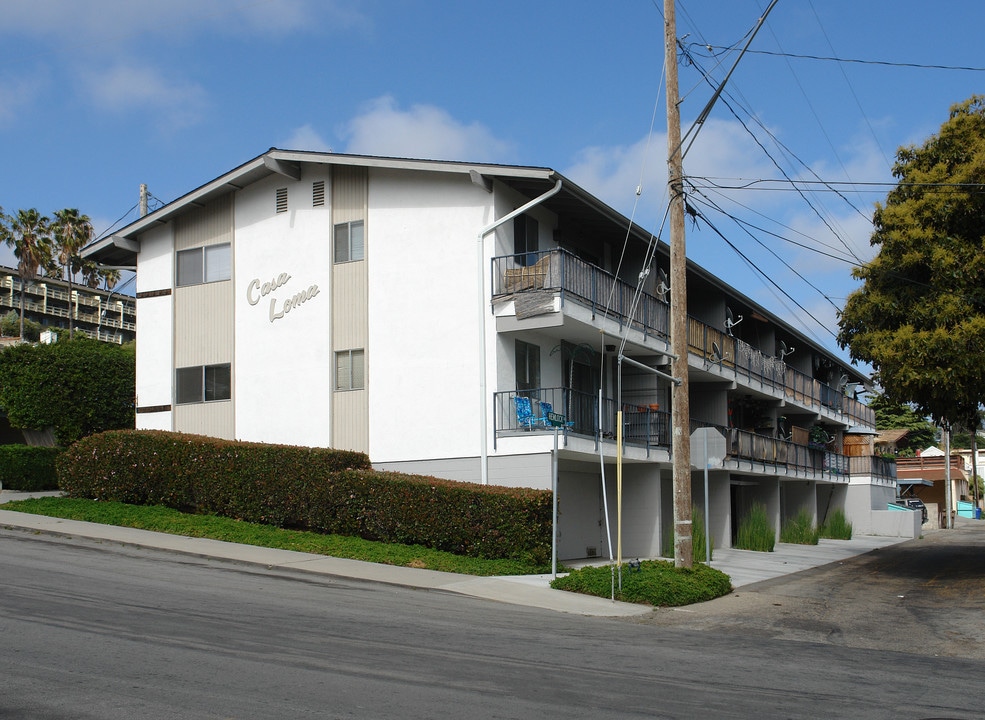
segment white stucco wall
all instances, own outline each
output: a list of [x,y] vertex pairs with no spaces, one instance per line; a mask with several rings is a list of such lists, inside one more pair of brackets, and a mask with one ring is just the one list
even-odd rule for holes
[[[491,218],[492,195],[471,183],[467,176],[421,173],[414,177],[383,170],[372,170],[369,177],[368,256],[370,279],[369,283],[370,445],[373,462],[452,457],[476,457],[479,453],[479,331],[477,233]],[[495,337],[492,317],[486,323],[489,338]],[[488,276],[488,263],[483,263],[483,280]],[[492,352],[492,338],[487,346]]]
[[[137,299],[136,325],[138,341],[136,349],[136,408],[172,405],[173,313],[173,296],[168,294],[160,296]],[[149,231],[142,236],[136,276],[136,294],[172,289],[173,271],[173,238],[170,224]],[[172,411],[149,413],[137,412],[135,424],[138,429],[172,430]]]
[[[328,447],[330,436],[330,410],[333,364],[330,342],[331,303],[330,298],[332,220],[328,206],[311,208],[311,181],[328,176],[324,169],[319,176],[306,173],[298,183],[276,175],[238,192],[235,204],[235,239],[233,266],[235,330],[234,394],[237,439],[262,442]],[[289,211],[273,215],[275,189],[287,186]],[[308,299],[282,315],[286,301],[301,292],[308,292]]]
[[[661,471],[656,467],[644,465],[632,465],[623,467],[623,513],[622,520],[623,528],[622,537],[623,559],[658,557],[660,552],[662,526],[659,520],[661,516]],[[618,541],[615,537],[613,542],[617,544],[618,552]]]
[[608,557],[608,552],[600,498],[601,488],[601,476],[599,472],[592,472],[589,465],[580,465],[578,470],[564,469],[559,474],[559,520],[558,555],[561,560],[589,557],[589,549],[594,549],[594,557]]

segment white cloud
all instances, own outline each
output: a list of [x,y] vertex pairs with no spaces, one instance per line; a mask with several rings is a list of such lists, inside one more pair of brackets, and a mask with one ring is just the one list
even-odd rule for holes
[[[204,107],[204,92],[190,80],[179,78],[182,64],[168,61],[167,69],[153,70],[148,67],[124,68],[129,56],[151,57],[152,40],[176,44],[201,35],[213,40],[218,36],[276,39],[316,30],[346,32],[371,25],[350,0],[166,0],[154,4],[125,0],[4,0],[0,28],[0,38],[8,37],[30,48],[30,56],[38,55],[54,66],[65,62],[75,77],[81,77],[87,96],[95,102],[98,109],[153,108],[160,113],[160,126],[175,129],[196,123]],[[0,84],[0,124],[10,119],[11,109],[19,106],[9,97],[22,88]],[[26,95],[19,104],[26,107],[33,97]],[[104,66],[117,66],[107,71]]]
[[347,142],[346,151],[357,154],[449,160],[503,162],[513,153],[510,142],[496,138],[490,130],[479,123],[464,124],[442,109],[431,105],[417,104],[405,110],[399,108],[393,97],[385,96],[371,102],[362,113],[347,124],[342,133]]
[[207,106],[207,95],[199,85],[170,80],[164,77],[155,68],[130,66],[120,64],[101,71],[87,71],[82,74],[85,90],[96,106],[120,113],[135,111],[150,111],[156,114],[158,127],[163,130],[174,130],[196,123]]
[[[658,222],[667,198],[667,132],[657,132],[630,145],[587,148],[579,153],[574,164],[565,169],[564,174],[627,216],[632,212],[637,187],[642,186],[641,204]],[[707,185],[709,181],[733,184],[735,179],[773,176],[772,166],[738,123],[731,121],[709,120],[701,129],[699,135],[687,152],[684,162],[685,175],[701,185]],[[764,194],[754,200],[753,204],[765,209],[775,202]],[[734,193],[713,191],[709,195],[717,202]]]
[[87,44],[132,39],[146,33],[175,37],[203,31],[242,34],[273,33],[280,34],[312,27],[318,18],[325,18],[332,27],[350,27],[367,21],[347,3],[324,0],[224,0],[171,0],[155,3],[141,3],[130,0],[89,0],[85,2],[58,0],[4,0],[4,18],[0,34],[25,33],[33,35],[69,38],[74,51]]
[[323,152],[331,152],[332,148],[310,124],[306,124],[294,130],[282,147],[288,150],[310,151]]
[[[844,192],[858,211],[833,192],[820,189],[811,192],[811,203],[819,209],[824,221],[813,212],[798,194],[787,190],[715,190],[712,185],[740,186],[756,180],[783,176],[737,121],[709,120],[703,128],[684,161],[686,176],[702,187],[707,199],[691,194],[692,201],[760,272],[755,272],[701,221],[687,226],[689,257],[719,274],[725,280],[827,346],[835,346],[829,330],[837,331],[836,309],[824,296],[839,306],[858,283],[851,278],[851,263],[822,255],[818,250],[843,258],[850,257],[846,243],[861,260],[870,260],[871,210],[877,194]],[[658,231],[666,207],[667,147],[665,131],[628,145],[588,148],[579,153],[574,163],[561,172],[648,230]],[[795,176],[810,179],[867,181],[889,177],[884,156],[871,139],[857,138],[843,150],[842,164],[835,167],[817,164],[815,177],[802,168]],[[727,212],[794,242],[788,242],[759,230],[751,230],[754,240],[730,219],[706,205],[711,200]],[[643,191],[635,214],[636,188],[642,183]],[[792,295],[796,302],[786,297],[780,289]]]

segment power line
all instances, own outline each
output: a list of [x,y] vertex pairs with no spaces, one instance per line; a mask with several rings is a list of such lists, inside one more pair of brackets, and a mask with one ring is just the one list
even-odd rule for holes
[[[795,185],[816,185],[834,192],[836,187],[844,186],[852,188],[857,187],[871,187],[870,192],[883,192],[879,188],[894,189],[898,187],[915,188],[970,189],[985,190],[985,183],[909,182],[877,181],[852,181],[810,180],[786,178],[762,178],[756,179],[734,178],[720,178],[712,176],[689,176],[689,180],[701,180],[718,189],[731,190],[790,191],[796,191]],[[782,187],[756,187],[756,185],[775,184]],[[718,181],[729,181],[736,184],[726,185]]]
[[130,209],[114,222],[95,239],[98,240],[105,238],[118,225],[128,216],[137,209],[138,205],[134,204]]
[[[770,56],[854,64],[873,65],[902,68],[977,72],[985,72],[985,67],[926,64],[872,60],[813,55],[750,49],[748,53]],[[691,43],[695,47],[702,47],[709,51],[711,57],[717,57],[714,51],[730,52],[733,48],[708,44]]]
[[698,213],[712,231],[722,239],[747,265],[753,269],[772,286],[792,302],[805,314],[809,317],[820,327],[825,329],[833,338],[837,339],[837,335],[809,311],[805,308],[776,282],[775,280],[766,274],[712,223],[708,219],[705,215]]

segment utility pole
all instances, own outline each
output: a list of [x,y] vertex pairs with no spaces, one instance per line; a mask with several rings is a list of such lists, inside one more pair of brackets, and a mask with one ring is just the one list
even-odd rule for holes
[[146,216],[148,212],[148,192],[147,185],[142,183],[139,187],[139,213],[140,217]]
[[952,530],[954,526],[952,511],[952,505],[953,501],[952,496],[953,491],[952,487],[951,468],[951,426],[948,420],[944,426],[945,456],[945,492],[946,518],[945,527]]
[[674,526],[674,555],[675,567],[691,568],[693,564],[690,447],[690,428],[688,360],[685,220],[685,203],[683,183],[682,147],[680,122],[675,0],[664,0],[667,126],[668,130],[668,174],[670,234],[670,332],[672,359],[672,375],[681,381],[674,394],[672,409],[672,439]]

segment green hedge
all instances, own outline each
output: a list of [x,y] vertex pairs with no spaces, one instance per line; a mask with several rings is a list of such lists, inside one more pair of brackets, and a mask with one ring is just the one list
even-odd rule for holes
[[21,344],[0,349],[0,405],[7,414],[12,428],[39,430],[53,428],[58,444],[67,446],[81,437],[111,429],[130,428],[134,427],[135,365],[135,348],[132,343],[120,346],[90,339],[81,335],[72,340],[63,340],[50,344]]
[[33,492],[54,490],[58,489],[56,470],[56,458],[63,452],[63,448],[29,446],[25,445],[0,445],[0,483],[4,489]]
[[365,453],[228,441],[161,431],[112,431],[84,438],[68,449],[58,464],[59,486],[72,497],[157,505],[285,527],[424,546],[470,556],[490,558],[530,557],[542,561],[551,555],[551,494],[546,491],[488,486],[373,470]]

